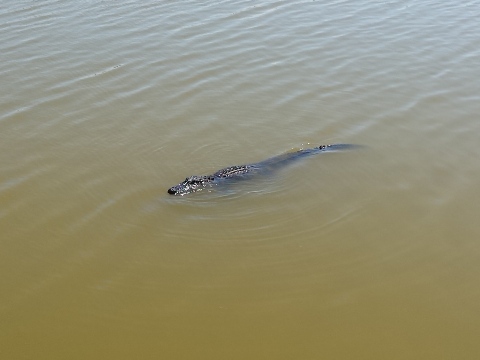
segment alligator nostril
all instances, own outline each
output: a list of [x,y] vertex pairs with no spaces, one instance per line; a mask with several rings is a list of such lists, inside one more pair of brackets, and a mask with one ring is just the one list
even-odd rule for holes
[[173,188],[169,188],[171,189],[168,189],[168,193],[171,194],[175,194],[176,193],[174,189]]

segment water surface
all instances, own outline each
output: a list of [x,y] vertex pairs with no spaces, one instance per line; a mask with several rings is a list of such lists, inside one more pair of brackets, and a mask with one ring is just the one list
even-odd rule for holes
[[[342,359],[475,359],[480,355],[480,289],[477,282],[480,274],[480,175],[478,137],[480,130],[480,34],[478,30],[478,2],[430,1],[238,1],[234,2],[90,1],[6,1],[0,9],[0,248],[0,355],[6,359],[130,359],[134,358],[209,359]],[[269,178],[242,184],[227,193],[172,197],[165,190],[188,176],[208,174],[226,166],[256,162],[284,152],[329,143],[350,143],[366,145],[361,151],[319,155],[300,161]]]

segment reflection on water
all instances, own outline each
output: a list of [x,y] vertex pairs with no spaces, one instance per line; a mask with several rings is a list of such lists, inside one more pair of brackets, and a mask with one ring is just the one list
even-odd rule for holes
[[[68,2],[27,0],[8,3],[0,9],[2,94],[0,102],[0,333],[2,356],[9,359],[96,358],[277,358],[377,358],[402,359],[475,358],[480,353],[477,284],[480,271],[478,178],[479,88],[479,62],[478,5],[474,2],[307,2],[301,1],[231,2]],[[364,150],[307,158],[267,177],[181,198],[170,196],[165,191],[187,175],[212,173],[225,166],[256,162],[299,146],[303,148],[338,142],[368,145]]]

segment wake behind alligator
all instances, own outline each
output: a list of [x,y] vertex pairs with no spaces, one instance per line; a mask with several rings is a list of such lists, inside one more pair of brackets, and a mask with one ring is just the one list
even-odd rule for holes
[[322,145],[314,148],[304,149],[293,152],[286,153],[255,163],[224,168],[210,175],[196,176],[191,176],[187,178],[182,182],[168,189],[169,194],[181,196],[213,187],[226,181],[241,180],[248,179],[255,175],[272,172],[292,162],[305,157],[326,152],[346,150],[350,150],[359,147],[359,145],[347,144],[334,144],[330,145]]

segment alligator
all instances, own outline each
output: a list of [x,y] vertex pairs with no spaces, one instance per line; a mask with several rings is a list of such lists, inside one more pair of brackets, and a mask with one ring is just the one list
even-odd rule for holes
[[349,144],[334,144],[330,145],[321,145],[317,147],[299,150],[293,152],[289,152],[269,158],[260,162],[250,164],[233,166],[221,169],[211,175],[195,176],[188,177],[182,182],[168,189],[168,193],[172,195],[178,195],[182,196],[191,193],[200,191],[217,185],[228,179],[233,179],[240,180],[250,178],[251,175],[262,173],[268,173],[286,165],[300,158],[329,151],[334,151],[347,150],[359,147],[359,145]]

